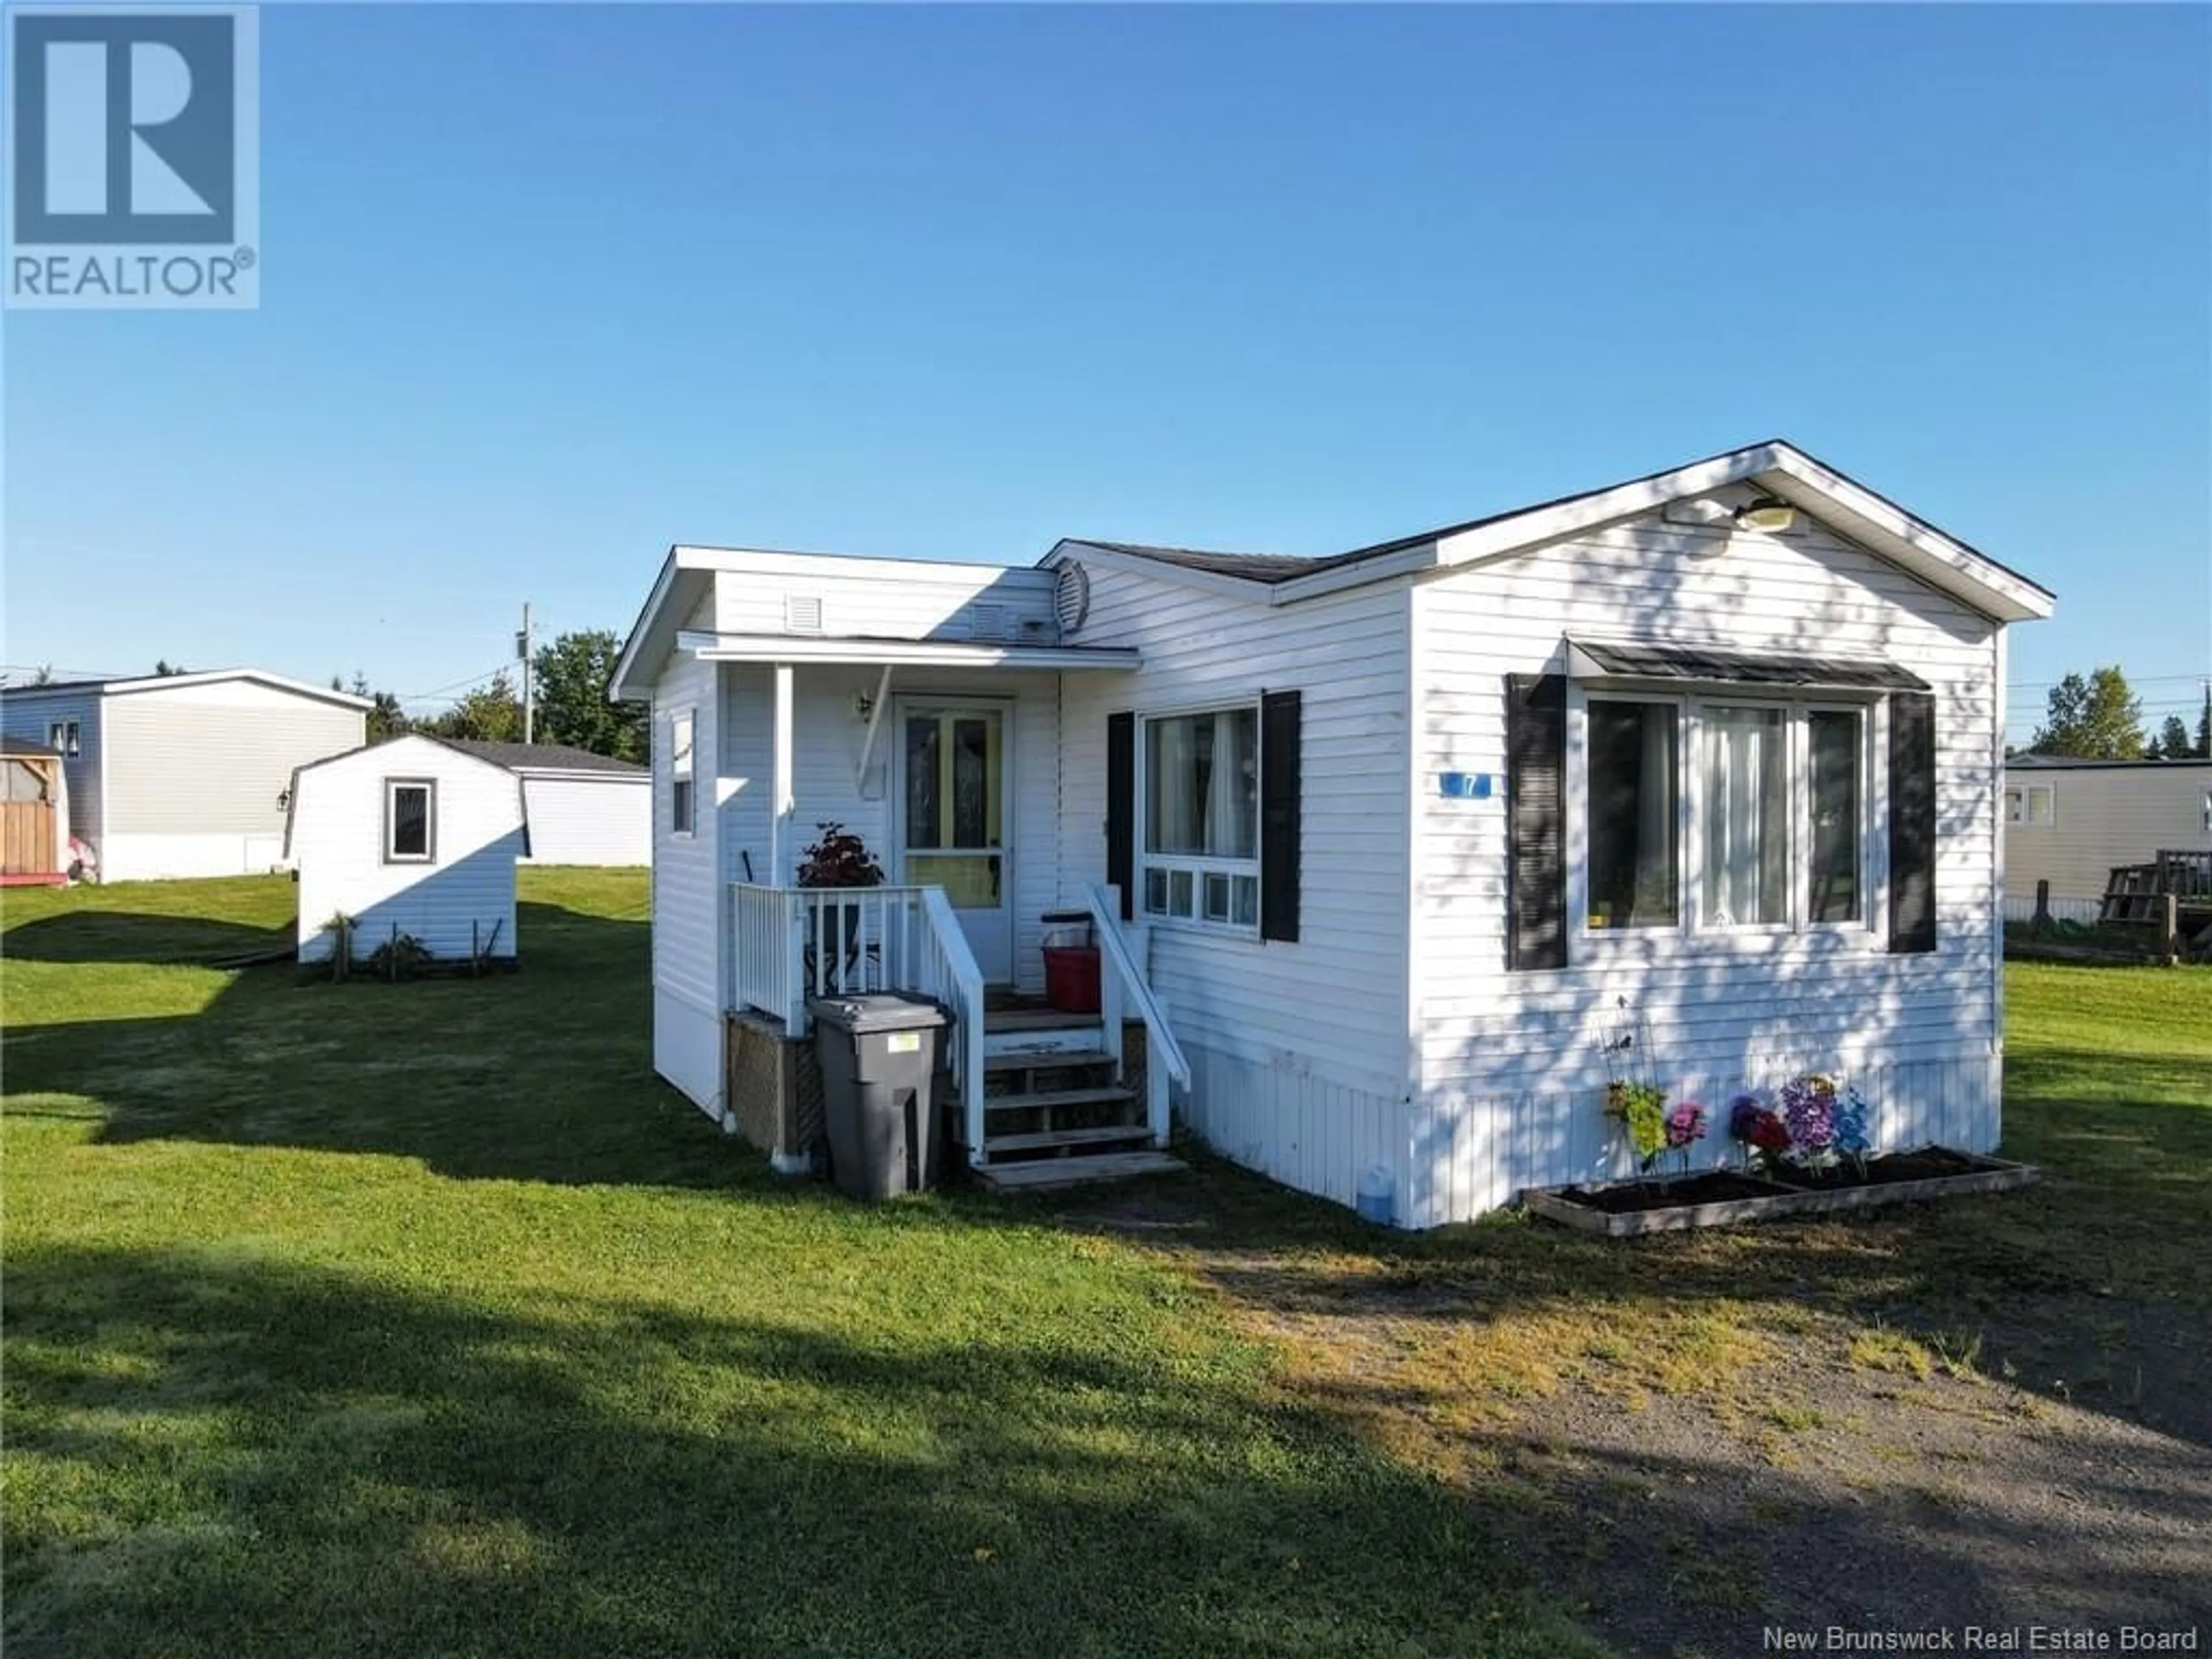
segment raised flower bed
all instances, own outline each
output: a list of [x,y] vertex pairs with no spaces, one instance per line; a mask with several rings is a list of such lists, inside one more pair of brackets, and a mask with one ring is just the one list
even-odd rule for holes
[[[1690,1148],[1705,1133],[1706,1110],[1691,1101],[1668,1109],[1666,1092],[1649,1073],[1649,1045],[1638,1021],[1603,1046],[1610,1076],[1603,1102],[1646,1176],[1639,1179],[1530,1190],[1522,1200],[1536,1213],[1583,1231],[1617,1237],[1907,1202],[2018,1187],[2036,1180],[2037,1171],[2027,1166],[1934,1146],[1877,1155],[1871,1139],[1872,1111],[1856,1090],[1836,1076],[1808,1073],[1788,1079],[1768,1098],[1748,1091],[1730,1102],[1727,1133],[1742,1148],[1743,1168],[1688,1174]],[[1670,1177],[1650,1174],[1671,1153],[1680,1172]]]
[[2032,1166],[1932,1146],[1868,1159],[1863,1173],[1844,1168],[1815,1172],[1786,1171],[1778,1178],[1723,1170],[1671,1182],[1640,1180],[1529,1190],[1522,1200],[1534,1212],[1578,1230],[1614,1237],[1925,1200],[1948,1196],[1999,1191],[2031,1183],[2039,1173]]

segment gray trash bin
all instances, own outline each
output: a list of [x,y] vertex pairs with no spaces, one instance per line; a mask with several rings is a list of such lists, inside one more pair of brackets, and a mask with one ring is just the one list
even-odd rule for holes
[[933,1000],[895,993],[875,993],[811,1000],[816,1051],[823,1079],[824,1118],[834,1180],[846,1194],[869,1202],[930,1188],[938,1181],[942,1139],[933,1088],[947,1013]]

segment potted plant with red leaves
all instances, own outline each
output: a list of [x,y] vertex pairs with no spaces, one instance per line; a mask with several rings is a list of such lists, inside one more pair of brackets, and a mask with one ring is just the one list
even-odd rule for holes
[[[824,890],[865,889],[884,884],[886,874],[860,835],[837,822],[817,823],[818,840],[803,850],[795,880],[801,889]],[[846,976],[861,957],[861,908],[858,903],[831,905],[842,916],[842,945],[837,961],[818,977],[811,961],[816,948],[815,929],[810,928],[807,945],[810,983],[820,978],[828,988],[843,988]]]
[[841,822],[817,823],[820,840],[804,849],[796,878],[798,886],[811,889],[864,888],[883,884],[886,879],[884,872],[860,835],[848,830]]

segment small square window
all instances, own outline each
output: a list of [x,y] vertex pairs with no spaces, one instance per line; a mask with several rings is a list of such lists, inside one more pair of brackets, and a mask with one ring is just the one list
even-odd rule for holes
[[1231,920],[1234,925],[1249,927],[1257,925],[1258,878],[1253,876],[1243,875],[1233,878]]
[[1225,874],[1208,872],[1203,877],[1204,920],[1228,923],[1231,913],[1231,878]]
[[66,757],[78,757],[81,752],[80,724],[76,720],[51,721],[48,730],[47,745]]
[[1193,876],[1189,871],[1174,870],[1170,872],[1170,914],[1187,918],[1193,916]]
[[434,782],[428,780],[386,780],[385,854],[386,862],[432,862],[434,858]]
[[1164,869],[1151,868],[1145,872],[1145,908],[1148,914],[1163,915],[1167,913],[1168,894],[1168,873]]

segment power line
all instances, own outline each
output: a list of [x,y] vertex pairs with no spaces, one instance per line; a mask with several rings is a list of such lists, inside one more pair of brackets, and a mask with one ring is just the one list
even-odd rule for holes
[[474,688],[497,678],[507,672],[507,665],[501,664],[490,670],[483,672],[469,678],[420,693],[402,695],[398,700],[404,704],[428,702],[452,693]]

